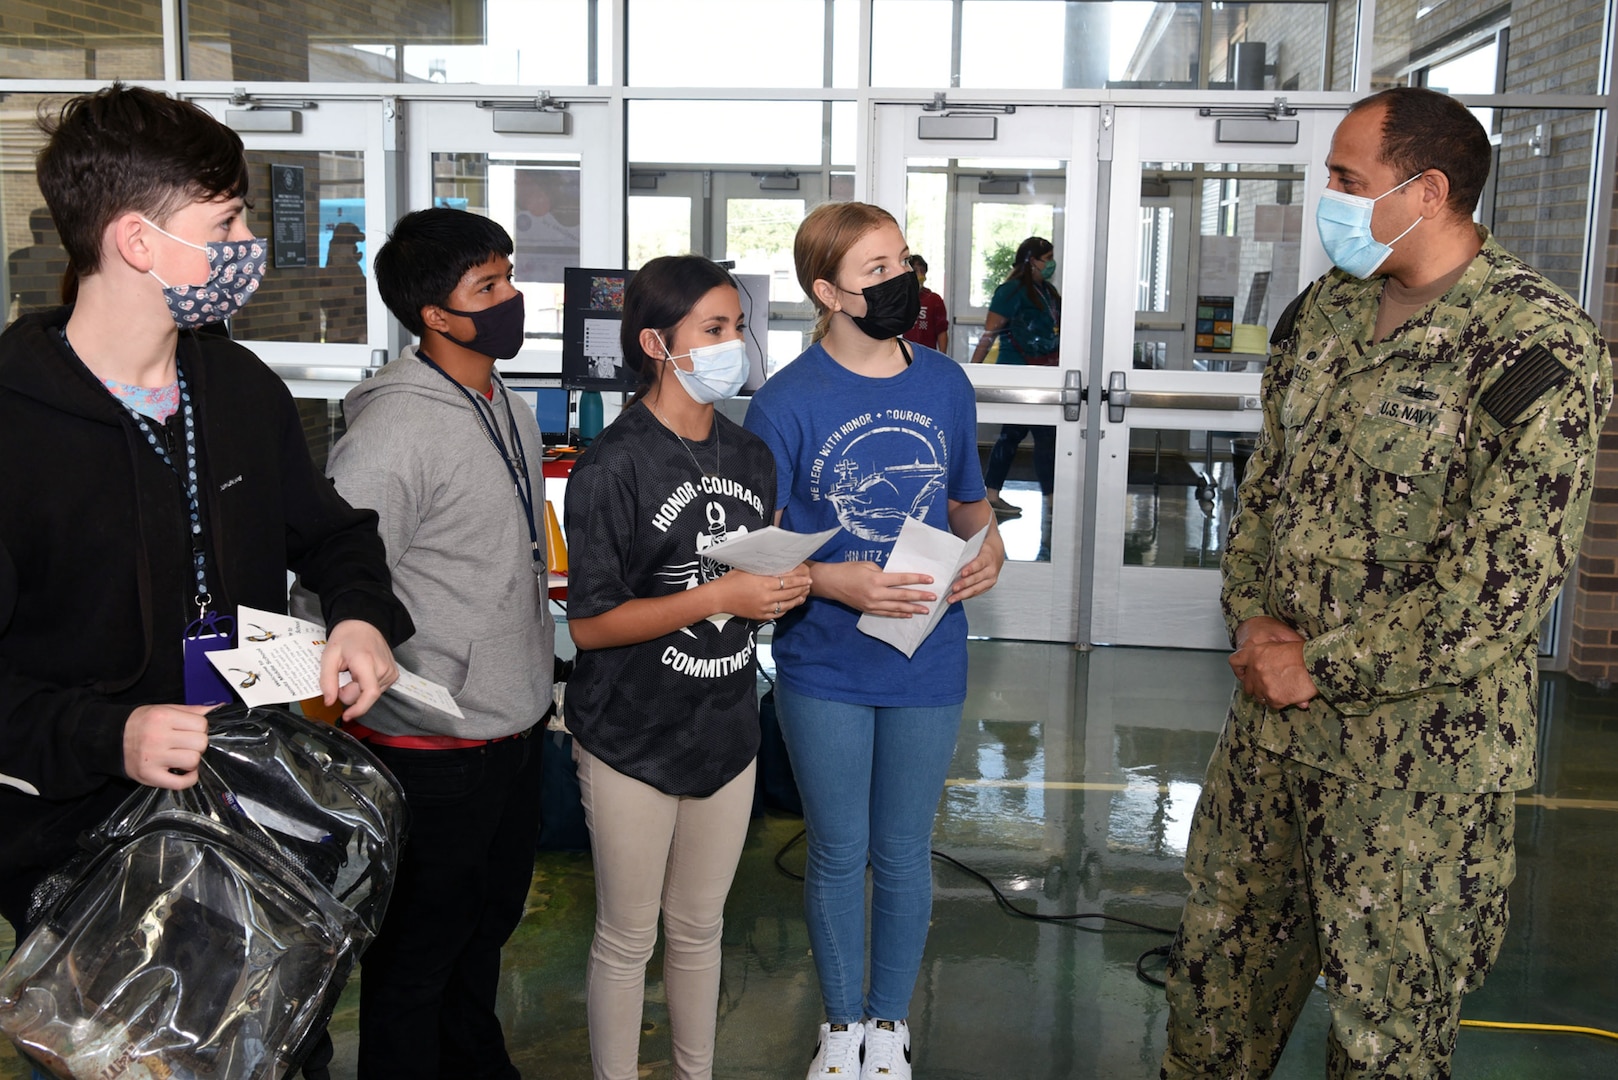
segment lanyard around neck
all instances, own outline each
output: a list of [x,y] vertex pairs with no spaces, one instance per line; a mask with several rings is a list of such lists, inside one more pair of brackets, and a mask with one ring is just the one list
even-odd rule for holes
[[484,407],[466,387],[452,377],[425,353],[417,349],[417,357],[457,389],[472,407],[487,439],[499,454],[513,483],[516,495],[523,508],[530,537],[532,557],[535,563],[543,563],[544,555],[537,530],[532,479],[510,401],[502,386],[501,395],[510,423],[511,436],[515,447],[515,457],[508,449],[495,424],[485,414]]
[[[194,602],[198,608],[199,619],[205,616],[212,597],[207,585],[206,549],[201,521],[194,407],[182,368],[176,354],[176,374],[180,400],[180,413],[183,421],[184,445],[179,448],[183,455],[183,470],[171,454],[165,437],[158,434],[148,417],[126,404],[125,409],[146,439],[149,445],[176,477],[188,504],[188,532],[196,584]],[[62,327],[60,331],[62,340],[75,359],[79,359]]]

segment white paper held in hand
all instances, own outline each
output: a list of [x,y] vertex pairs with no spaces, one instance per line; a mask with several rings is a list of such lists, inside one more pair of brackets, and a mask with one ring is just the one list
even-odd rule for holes
[[906,619],[864,613],[855,625],[861,632],[886,642],[910,657],[936,627],[948,610],[947,596],[960,571],[977,556],[987,535],[988,525],[966,540],[912,518],[907,518],[884,566],[885,573],[928,573],[933,579],[933,585],[913,587],[935,593],[936,599],[930,602],[919,601],[929,612]]
[[839,529],[835,526],[822,532],[810,534],[794,533],[772,525],[761,529],[733,535],[718,543],[698,550],[698,555],[753,574],[764,576],[779,576],[793,570],[821,548]]
[[[255,706],[292,703],[321,695],[319,678],[321,658],[325,647],[325,630],[319,625],[281,614],[240,606],[237,614],[238,648],[211,652],[207,657],[246,705]],[[459,718],[464,716],[446,687],[401,668],[399,679],[388,690]],[[352,681],[347,672],[338,673],[340,686]]]

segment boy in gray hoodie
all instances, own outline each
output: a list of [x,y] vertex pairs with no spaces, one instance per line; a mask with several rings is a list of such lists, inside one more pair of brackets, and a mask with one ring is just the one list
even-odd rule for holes
[[362,727],[348,725],[389,766],[405,790],[411,813],[408,838],[386,920],[361,969],[359,1080],[455,1077],[470,1080],[516,1080],[494,1008],[502,948],[522,916],[532,874],[539,813],[539,742],[527,736],[544,717],[551,698],[554,633],[546,596],[541,435],[533,413],[494,374],[495,360],[515,356],[523,341],[523,296],[511,284],[512,241],[501,226],[476,214],[436,207],[402,217],[373,262],[378,288],[388,308],[421,341],[348,394],[343,405],[348,429],[331,453],[327,472],[349,502],[377,511],[395,591],[417,623],[416,637],[396,653],[400,665],[450,688],[464,720],[392,694],[373,707]]

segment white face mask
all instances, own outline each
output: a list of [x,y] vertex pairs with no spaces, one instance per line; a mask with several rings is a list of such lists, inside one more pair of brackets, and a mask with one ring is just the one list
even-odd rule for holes
[[710,404],[735,396],[745,384],[750,368],[745,342],[739,338],[713,345],[695,348],[686,354],[673,355],[669,351],[667,345],[662,344],[668,361],[688,357],[692,360],[693,370],[689,373],[673,364],[673,370],[687,394],[699,404]]

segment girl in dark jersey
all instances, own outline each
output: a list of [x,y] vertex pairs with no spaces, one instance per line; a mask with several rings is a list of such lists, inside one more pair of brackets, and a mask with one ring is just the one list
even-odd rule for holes
[[586,987],[592,1056],[596,1080],[629,1080],[637,1076],[645,974],[661,906],[665,936],[665,978],[676,1078],[704,1078],[712,1075],[723,905],[741,853],[751,807],[759,733],[756,696],[756,632],[762,624],[803,603],[810,583],[806,568],[767,578],[731,569],[703,554],[719,540],[768,525],[775,507],[776,466],[764,442],[716,412],[712,404],[739,391],[748,371],[738,290],[726,270],[699,255],[656,258],[635,273],[626,290],[621,342],[627,363],[640,373],[640,392],[575,465],[566,494],[566,526],[570,544],[569,629],[579,654],[568,692],[568,720],[579,750],[579,777],[593,845],[598,912]]

